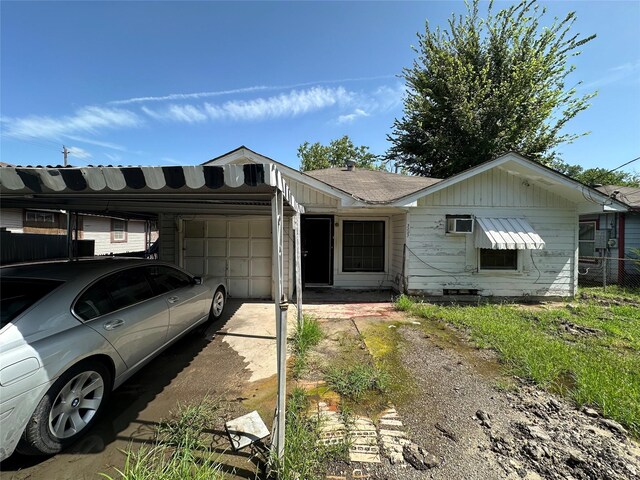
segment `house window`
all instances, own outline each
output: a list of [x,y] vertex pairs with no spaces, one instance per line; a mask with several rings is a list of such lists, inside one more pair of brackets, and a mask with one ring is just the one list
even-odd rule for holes
[[346,272],[384,272],[385,250],[385,221],[343,221],[343,266],[342,270]]
[[25,211],[25,222],[29,223],[38,224],[54,224],[56,220],[55,218],[55,214],[51,212]]
[[127,221],[123,220],[113,219],[111,221],[111,243],[121,243],[127,241]]
[[495,270],[514,271],[518,269],[518,250],[504,250],[480,249],[480,270]]
[[590,221],[586,222],[579,222],[579,257],[595,257],[595,243],[596,221]]

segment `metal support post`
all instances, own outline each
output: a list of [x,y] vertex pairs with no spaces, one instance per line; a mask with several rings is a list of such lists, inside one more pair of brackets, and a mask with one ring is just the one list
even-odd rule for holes
[[73,233],[72,212],[68,210],[66,212],[67,241],[67,255],[69,260],[73,260],[73,242],[72,237]]
[[301,266],[301,218],[300,213],[296,213],[294,217],[294,238],[295,260],[295,286],[296,290],[297,316],[298,328],[302,328],[304,320],[303,321],[302,300],[302,289]]
[[282,459],[284,455],[285,441],[286,379],[286,350],[287,328],[287,311],[288,305],[285,299],[283,289],[283,194],[278,190],[272,198],[272,232],[273,242],[272,273],[274,284],[274,294],[277,348],[277,375],[278,387],[276,413],[274,425],[274,434],[272,440],[272,446],[276,451],[278,458]]

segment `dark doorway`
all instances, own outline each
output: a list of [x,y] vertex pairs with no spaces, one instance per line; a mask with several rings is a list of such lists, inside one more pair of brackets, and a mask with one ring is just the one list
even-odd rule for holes
[[302,276],[304,285],[331,285],[333,282],[333,216],[302,216],[301,240],[302,246]]

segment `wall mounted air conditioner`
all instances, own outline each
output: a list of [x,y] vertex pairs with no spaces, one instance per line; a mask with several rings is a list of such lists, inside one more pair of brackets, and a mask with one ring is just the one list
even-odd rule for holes
[[447,233],[451,233],[468,234],[473,233],[473,229],[474,219],[470,217],[447,217]]

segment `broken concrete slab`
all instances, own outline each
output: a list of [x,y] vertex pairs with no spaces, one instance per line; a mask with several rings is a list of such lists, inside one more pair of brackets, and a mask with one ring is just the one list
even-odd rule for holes
[[225,427],[228,434],[234,450],[239,450],[251,444],[268,436],[270,432],[256,410],[250,413],[229,421],[225,423]]

